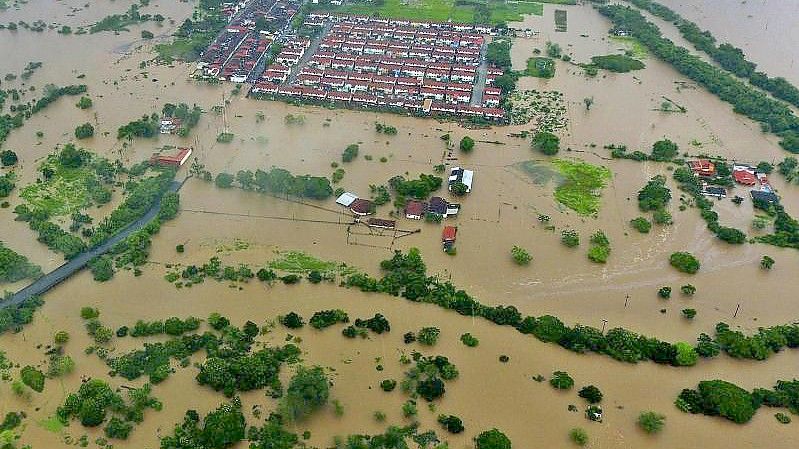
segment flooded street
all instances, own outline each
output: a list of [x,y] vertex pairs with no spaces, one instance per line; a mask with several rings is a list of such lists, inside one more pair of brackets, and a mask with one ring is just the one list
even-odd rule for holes
[[[0,382],[0,414],[23,410],[28,414],[20,442],[36,448],[68,447],[64,435],[102,437],[102,428],[83,428],[78,421],[56,433],[41,425],[85,377],[100,377],[114,386],[141,384],[107,376],[108,366],[83,349],[93,344],[78,313],[83,306],[99,307],[103,323],[113,329],[143,320],[223,314],[239,327],[248,319],[262,326],[293,310],[308,318],[317,310],[340,308],[361,319],[382,312],[391,322],[391,333],[346,340],[338,328],[288,330],[279,325],[258,340],[283,345],[287,332],[300,339],[303,362],[332,368],[334,385],[330,395],[344,406],[344,416],[336,416],[331,406],[289,429],[296,433],[310,430],[309,446],[331,447],[334,435],[381,432],[389,425],[411,424],[401,413],[404,392],[383,393],[378,384],[385,378],[402,379],[400,355],[415,350],[448,356],[461,373],[432,411],[420,399],[418,422],[447,438],[452,449],[472,449],[475,434],[497,426],[520,448],[569,447],[568,430],[578,426],[588,430],[591,448],[793,448],[799,446],[797,423],[782,425],[772,417],[776,409],[762,407],[749,424],[738,425],[720,418],[682,413],[673,404],[679,392],[703,380],[724,379],[749,390],[799,376],[799,350],[788,349],[763,361],[734,359],[724,354],[691,367],[670,367],[648,362],[627,364],[602,355],[580,355],[483,320],[381,294],[366,294],[331,283],[268,286],[254,279],[240,288],[212,280],[181,290],[163,279],[171,265],[200,265],[216,255],[229,265],[263,266],[281,250],[299,250],[323,260],[340,261],[375,276],[394,250],[420,249],[429,273],[469,292],[483,303],[515,305],[524,315],[554,315],[569,325],[620,327],[664,340],[693,342],[722,321],[743,332],[799,320],[797,250],[757,244],[730,245],[712,236],[695,206],[680,210],[680,196],[669,164],[612,159],[606,145],[618,144],[649,153],[654,142],[668,137],[679,145],[680,153],[716,155],[745,163],[780,162],[787,154],[772,135],[650,54],[644,70],[587,77],[579,64],[626,47],[606,34],[611,24],[588,5],[544,7],[544,14],[510,26],[540,31],[537,36],[515,38],[511,53],[514,69],[523,70],[536,47],[544,52],[547,41],[557,42],[573,61],[557,61],[554,79],[521,77],[518,90],[562,91],[569,124],[561,134],[560,159],[577,159],[609,168],[613,177],[602,190],[598,216],[581,216],[554,200],[555,182],[541,183],[521,167],[529,160],[551,169],[548,159],[514,134],[535,129],[534,123],[472,130],[453,123],[395,115],[258,101],[232,94],[233,84],[208,85],[190,79],[191,64],[155,65],[152,47],[192,14],[194,3],[154,1],[142,10],[168,18],[160,27],[151,22],[131,26],[130,32],[77,35],[0,30],[0,73],[20,73],[30,60],[44,62],[29,80],[3,81],[3,88],[36,86],[23,100],[39,98],[45,85],[86,84],[95,106],[84,111],[74,107],[78,97],[63,97],[13,131],[2,146],[18,152],[17,185],[0,214],[3,243],[51,272],[64,258],[39,242],[27,223],[14,220],[21,187],[37,182],[39,164],[59,145],[72,142],[127,166],[143,161],[163,145],[194,146],[194,155],[212,174],[279,167],[298,175],[332,176],[334,161],[346,172],[337,186],[368,198],[371,185],[385,185],[396,174],[415,179],[445,162],[475,170],[474,190],[462,199],[449,197],[444,188],[435,193],[461,202],[461,214],[444,222],[458,227],[457,256],[441,252],[441,225],[407,219],[389,203],[377,208],[376,217],[397,219],[397,229],[422,231],[398,239],[357,226],[331,198],[310,205],[190,178],[180,192],[181,212],[156,234],[141,276],[119,269],[112,281],[98,284],[86,270],[49,292],[33,321],[21,333],[0,335],[0,349],[18,366],[46,364],[45,350],[57,330],[71,333],[65,351],[76,361],[76,373],[48,381],[45,391],[29,400],[13,395],[9,382]],[[797,43],[795,1],[756,0],[718,8],[719,1],[661,1],[724,40],[739,46],[768,73],[799,83],[793,63],[798,50],[772,51],[775,38]],[[127,441],[112,440],[115,448],[156,448],[189,408],[205,414],[227,398],[195,382],[196,368],[188,365],[152,390],[164,404],[162,412],[149,411]],[[19,8],[0,11],[0,22],[42,20],[76,28],[126,10],[133,2],[125,0],[91,2],[31,0]],[[166,102],[197,104],[206,112],[187,138],[162,134],[153,139],[117,140],[117,128],[145,114],[159,113]],[[674,223],[640,235],[628,222],[643,214],[638,208],[637,193],[655,174],[667,177]],[[603,423],[587,422],[576,390],[561,392],[531,378],[567,370],[579,387],[594,383],[605,393]],[[713,202],[721,224],[744,230],[750,238],[765,233],[752,228],[754,213],[747,188],[737,185],[726,199]],[[434,348],[402,344],[402,334],[425,326],[439,326],[442,338]],[[590,236],[599,229],[608,236],[612,250],[607,264],[592,263],[586,256]],[[799,214],[799,189],[774,172],[770,178],[789,214]],[[691,251],[703,265],[696,275],[682,274],[668,265],[670,253]],[[665,414],[666,426],[658,436],[646,435],[635,423],[644,409]],[[277,403],[258,389],[241,395],[246,417],[255,424],[250,407],[259,403],[267,416]],[[435,421],[440,413],[459,415],[467,428],[461,435],[446,434]],[[449,133],[455,145],[467,134],[477,142],[471,154],[454,151],[450,161],[442,135]],[[158,337],[112,339],[113,352],[119,355]],[[529,266],[516,266],[509,252],[515,244],[528,250],[533,258]],[[582,244],[569,249],[559,241],[563,229],[577,230]],[[568,32],[554,32],[554,9],[568,10]],[[76,141],[73,130],[85,121],[97,129],[93,138]],[[360,155],[351,163],[340,162],[343,149],[357,142]],[[464,346],[457,337],[469,331],[481,340],[477,349]],[[686,108],[685,113],[658,111],[665,98]],[[397,127],[396,136],[376,133],[375,122]],[[660,299],[656,291],[665,285],[674,288],[671,300]],[[774,270],[760,269],[762,255],[776,259]],[[105,217],[119,203],[111,202],[91,214]],[[679,294],[684,284],[697,286],[694,297]],[[216,142],[221,131],[235,134],[231,143]],[[287,124],[288,114],[304,116],[303,124]],[[142,28],[157,35],[153,42],[140,39]],[[698,311],[693,321],[681,316],[686,307]],[[26,285],[23,281],[0,287],[13,292]],[[376,422],[374,411],[387,413],[386,423]],[[740,206],[729,201],[734,194],[747,198]],[[180,180],[188,175],[188,164],[177,173]],[[374,369],[379,356],[386,371]],[[280,375],[287,385],[289,368]],[[224,104],[223,115],[211,110]]]

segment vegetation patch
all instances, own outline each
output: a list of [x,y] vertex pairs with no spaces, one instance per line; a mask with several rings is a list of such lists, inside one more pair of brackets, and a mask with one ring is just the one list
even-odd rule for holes
[[602,56],[594,56],[591,58],[592,64],[596,67],[613,72],[620,73],[624,73],[636,70],[640,70],[645,67],[644,63],[631,57],[624,55],[606,55]]
[[527,60],[525,75],[541,78],[552,78],[555,74],[555,63],[552,58],[544,57],[532,57]]
[[17,253],[4,245],[0,240],[0,283],[6,282],[11,283],[28,278],[35,279],[41,276],[42,272],[40,267],[28,261],[26,257]]
[[601,190],[611,178],[611,171],[605,167],[592,165],[586,162],[560,159],[554,159],[552,163],[566,180],[555,189],[555,199],[562,204],[581,215],[594,216],[598,213]]
[[519,125],[533,123],[538,131],[554,132],[566,128],[568,122],[564,97],[561,92],[554,91],[523,90],[525,91],[511,91],[507,98],[510,112],[510,120],[513,125]]

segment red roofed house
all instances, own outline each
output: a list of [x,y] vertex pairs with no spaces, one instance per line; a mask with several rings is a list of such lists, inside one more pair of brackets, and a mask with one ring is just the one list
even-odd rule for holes
[[457,228],[453,226],[444,226],[442,233],[442,241],[443,247],[445,251],[449,250],[454,245],[456,238]]
[[748,186],[754,186],[757,182],[757,178],[753,170],[748,167],[740,166],[734,166],[733,170],[732,175],[735,181],[740,184]]
[[708,177],[715,176],[716,172],[715,165],[711,161],[704,159],[689,161],[688,163],[689,167],[696,175],[701,176]]
[[426,208],[426,204],[422,202],[413,200],[409,200],[406,204],[405,211],[406,218],[411,219],[420,220],[424,214]]
[[354,214],[359,216],[363,216],[368,215],[372,213],[373,205],[372,201],[360,198],[359,198],[350,203],[350,211]]
[[165,155],[157,154],[152,156],[150,160],[151,163],[159,165],[166,165],[170,166],[179,167],[183,165],[188,159],[192,153],[193,150],[190,148],[180,148],[177,154],[173,155]]

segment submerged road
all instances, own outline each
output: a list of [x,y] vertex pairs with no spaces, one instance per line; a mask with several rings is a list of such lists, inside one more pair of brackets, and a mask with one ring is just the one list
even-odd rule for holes
[[[0,302],[0,308],[15,306],[34,296],[41,295],[82,269],[93,259],[106,253],[117,244],[133,233],[139,230],[156,217],[160,209],[161,198],[159,198],[153,206],[139,219],[124,228],[100,245],[84,252],[43,276],[19,291],[7,300]],[[181,181],[171,181],[168,192],[178,192],[188,178]]]

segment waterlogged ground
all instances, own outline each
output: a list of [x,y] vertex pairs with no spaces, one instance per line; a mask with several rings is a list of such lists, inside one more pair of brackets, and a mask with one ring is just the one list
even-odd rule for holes
[[[45,392],[27,401],[14,397],[7,383],[0,384],[0,414],[24,409],[29,415],[21,441],[34,447],[65,447],[63,435],[100,437],[76,423],[59,434],[39,425],[85,377],[107,378],[108,367],[82,351],[90,343],[77,312],[84,304],[101,308],[103,322],[113,328],[140,320],[221,312],[240,325],[247,319],[263,324],[292,309],[307,317],[317,310],[338,307],[364,319],[379,311],[391,320],[392,332],[366,340],[343,339],[337,326],[322,332],[299,330],[305,361],[335,368],[333,395],[346,409],[341,418],[328,409],[292,430],[311,430],[310,444],[325,448],[336,434],[379,431],[388,424],[401,424],[402,393],[383,394],[376,383],[401,374],[402,333],[432,324],[443,329],[440,343],[427,353],[448,355],[461,372],[433,413],[420,403],[421,427],[438,430],[437,413],[455,414],[463,418],[467,431],[449,439],[453,448],[470,448],[472,436],[487,428],[501,427],[519,447],[569,447],[568,430],[579,425],[589,432],[592,447],[795,447],[799,441],[796,424],[782,425],[764,408],[746,425],[681,413],[671,404],[680,390],[704,379],[722,378],[749,389],[796,377],[799,352],[787,351],[762,362],[739,361],[723,356],[691,368],[674,368],[645,363],[629,365],[600,356],[581,356],[508,330],[439,309],[384,296],[363,294],[330,284],[266,287],[255,280],[239,289],[212,280],[181,290],[163,279],[172,264],[200,264],[217,255],[229,264],[265,265],[280,250],[298,250],[377,274],[378,264],[396,249],[420,248],[429,272],[450,280],[488,304],[514,304],[526,315],[554,314],[569,323],[625,328],[671,341],[691,341],[721,320],[748,331],[797,319],[799,308],[789,292],[796,290],[797,252],[759,245],[729,246],[710,235],[695,209],[678,210],[679,197],[665,165],[610,159],[606,144],[623,144],[647,152],[653,142],[668,136],[690,154],[704,152],[749,162],[782,160],[784,153],[755,124],[733,114],[729,106],[700,89],[675,83],[685,80],[667,65],[649,57],[643,71],[586,78],[581,68],[559,60],[554,79],[521,78],[519,89],[562,92],[568,126],[561,132],[561,157],[607,167],[613,173],[601,193],[597,217],[582,216],[556,202],[553,193],[561,180],[546,157],[530,149],[529,140],[508,135],[534,129],[531,124],[471,131],[452,124],[383,114],[298,107],[231,96],[232,85],[204,86],[189,80],[190,65],[139,65],[155,57],[139,36],[143,28],[165,37],[191,13],[192,3],[153,1],[146,10],[168,17],[161,29],[149,22],[128,32],[65,37],[53,31],[0,30],[1,72],[20,73],[30,60],[44,63],[25,85],[86,83],[95,107],[79,111],[71,97],[62,98],[12,133],[4,146],[19,153],[18,188],[9,199],[13,207],[0,210],[3,242],[49,271],[63,261],[38,242],[26,224],[12,220],[21,187],[36,181],[38,164],[60,143],[71,141],[75,125],[89,121],[96,127],[95,137],[79,144],[103,156],[130,164],[142,161],[162,145],[193,145],[200,162],[213,173],[279,166],[300,174],[331,176],[335,160],[346,172],[339,186],[363,196],[396,174],[417,178],[445,160],[446,146],[439,136],[449,132],[456,143],[466,134],[478,141],[472,153],[447,162],[475,169],[474,191],[462,202],[461,216],[447,221],[458,226],[457,256],[440,251],[440,226],[398,218],[398,228],[422,232],[395,239],[388,235],[370,235],[364,226],[347,229],[350,220],[331,200],[310,206],[235,189],[223,190],[195,178],[181,190],[182,212],[154,238],[150,261],[139,278],[122,271],[109,283],[97,284],[84,272],[49,293],[33,324],[19,334],[0,336],[0,348],[19,365],[40,363],[55,330],[68,330],[73,337],[66,350],[77,361],[77,371],[61,381],[48,381]],[[543,15],[513,26],[541,31],[537,37],[515,39],[513,65],[521,70],[535,47],[544,50],[547,40],[555,41],[578,63],[625,46],[606,37],[609,24],[587,6],[567,7],[568,33],[554,33],[553,5],[545,5]],[[115,447],[153,448],[190,407],[205,413],[224,401],[223,395],[195,385],[195,369],[189,366],[154,388],[165,409],[149,413],[127,442],[115,442]],[[166,136],[127,144],[115,139],[118,126],[160,109],[165,102],[197,104],[207,111],[188,139]],[[78,27],[127,10],[131,1],[49,2],[35,1],[0,13],[0,22],[42,20]],[[628,221],[638,215],[636,192],[657,173],[670,179],[674,224],[643,235],[629,227]],[[593,383],[604,391],[605,422],[593,423],[567,409],[569,403],[584,407],[576,392],[560,393],[530,377],[566,369],[580,386]],[[721,223],[754,234],[750,202],[737,207],[727,200],[715,204]],[[607,265],[592,264],[586,257],[589,236],[598,229],[607,233],[612,249]],[[652,409],[667,415],[665,431],[649,438],[634,425],[639,411]],[[675,251],[691,251],[703,263],[698,275],[682,275],[668,267],[668,255]],[[775,175],[770,178],[791,214],[799,213],[797,190]],[[258,391],[242,395],[247,412],[254,403],[270,411],[275,403]],[[527,249],[534,258],[528,267],[515,266],[509,255],[513,244]],[[562,229],[578,230],[582,244],[570,250],[559,242]],[[341,164],[341,151],[351,143],[360,143],[360,155],[353,163]],[[686,113],[659,112],[664,96],[687,109]],[[478,348],[465,348],[457,338],[468,330],[481,340]],[[397,127],[396,136],[375,133],[375,121]],[[769,273],[757,266],[763,253],[778,261]],[[656,290],[667,284],[676,291],[669,302],[656,297]],[[676,292],[687,282],[698,288],[690,300]],[[263,339],[281,343],[287,331],[279,327]],[[216,136],[226,129],[236,136],[230,144],[216,143]],[[286,125],[286,114],[304,115],[304,124]],[[680,317],[683,307],[699,312],[692,322]],[[225,118],[210,111],[227,99]],[[392,206],[379,207],[377,217],[388,218]],[[376,423],[373,412],[386,412],[386,423]],[[382,357],[385,372],[375,371],[375,357]],[[129,338],[115,344],[121,350],[133,347]],[[586,96],[595,99],[590,111],[583,106]],[[538,221],[540,213],[551,217],[549,224]],[[503,353],[511,358],[506,365],[497,360]],[[113,378],[112,385],[136,384]],[[114,203],[96,211],[109,213]],[[20,86],[20,79],[2,86]]]

